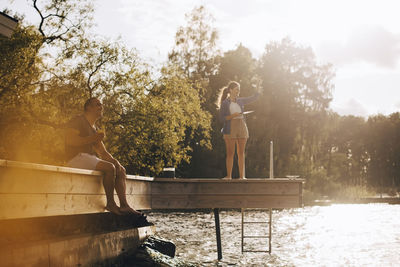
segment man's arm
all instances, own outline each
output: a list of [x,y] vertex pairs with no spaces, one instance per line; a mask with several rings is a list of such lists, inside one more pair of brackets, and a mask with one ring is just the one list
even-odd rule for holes
[[99,142],[97,142],[93,147],[96,152],[100,157],[102,159],[109,162],[113,163],[116,169],[117,173],[117,175],[123,171],[125,171],[124,167],[120,164],[118,160],[117,160],[109,153],[105,147],[103,142],[101,141]]
[[103,140],[104,136],[104,133],[96,133],[90,136],[84,137],[79,136],[79,131],[75,129],[71,128],[67,128],[66,130],[65,128],[65,141],[68,145],[73,146],[80,146],[90,144],[94,144],[99,142]]
[[100,158],[104,160],[112,163],[115,165],[118,161],[114,158],[113,157],[107,150],[104,145],[102,141],[100,141],[93,145],[93,147],[96,152],[100,157]]

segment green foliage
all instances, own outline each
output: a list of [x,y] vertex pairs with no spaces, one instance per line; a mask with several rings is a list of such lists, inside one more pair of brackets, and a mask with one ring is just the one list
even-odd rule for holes
[[307,178],[306,188],[313,192],[317,193],[320,197],[326,196],[331,197],[340,190],[340,184],[335,181],[329,177],[328,176],[325,169],[323,168],[317,168],[319,169],[314,169],[309,175],[308,180]]
[[[260,172],[251,174],[258,176],[265,177],[267,173],[266,166],[269,161],[269,142],[274,140],[274,149],[275,175],[280,176],[291,174],[297,174],[304,175],[309,174],[314,167],[321,139],[321,127],[323,127],[331,96],[332,85],[330,80],[333,75],[331,67],[317,64],[313,52],[308,48],[299,47],[289,39],[283,39],[280,43],[273,42],[266,46],[264,54],[259,60],[254,76],[262,81],[263,94],[253,107],[257,111],[252,120],[247,121],[254,142],[249,143],[248,151],[258,151],[255,161],[250,161],[250,170],[259,170]],[[299,165],[304,168],[298,169]]]
[[[187,76],[195,80],[206,79],[216,71],[216,66],[214,60],[218,52],[216,45],[218,38],[218,32],[212,25],[212,23],[215,19],[202,5],[193,9],[192,12],[186,15],[187,25],[186,27],[180,27],[177,32],[175,38],[175,47],[169,55],[169,60],[181,68]],[[201,97],[204,97],[204,92],[200,92]]]
[[38,53],[38,49],[41,45],[40,37],[32,27],[17,27],[11,38],[0,37],[0,133],[0,157],[15,156],[17,149],[17,144],[25,144],[27,140],[34,140],[30,132],[25,130],[31,128],[27,104],[31,96],[35,89],[35,83],[37,83],[40,72],[41,59]]
[[394,113],[389,116],[378,115],[370,117],[367,122],[366,129],[364,134],[365,138],[364,140],[365,148],[369,156],[367,168],[368,172],[367,179],[370,184],[376,186],[398,186],[400,183],[400,168],[399,164],[400,156],[400,143],[398,142],[400,134],[400,113]]
[[0,75],[1,79],[0,88],[0,100],[2,104],[1,107],[4,107],[6,103],[11,103],[12,105],[16,105],[24,95],[31,93],[31,91],[35,88],[31,85],[36,82],[40,71],[39,66],[41,59],[38,55],[38,51],[41,45],[41,39],[35,30],[31,27],[17,27],[17,28],[11,38],[8,38],[0,36]]
[[[190,158],[189,153],[192,149],[188,144],[187,139],[192,140],[194,132],[201,132],[203,136],[209,136],[209,115],[201,110],[199,96],[188,80],[177,70],[168,66],[162,69],[162,77],[148,93],[143,92],[139,93],[135,90],[136,96],[128,100],[118,116],[106,116],[107,132],[111,131],[113,138],[108,138],[107,142],[110,151],[117,155],[132,173],[152,175],[157,174],[166,166],[176,166],[183,161],[189,162]],[[199,145],[205,146],[209,144],[207,137]],[[115,110],[114,100],[109,108]],[[188,131],[189,128],[197,131]],[[109,103],[107,98],[104,103]]]
[[[168,56],[169,62],[181,69],[186,78],[191,82],[191,86],[196,90],[200,100],[202,109],[205,114],[211,113],[215,111],[214,101],[216,92],[210,85],[210,79],[216,72],[218,65],[218,57],[219,52],[217,47],[218,33],[212,24],[214,20],[213,16],[202,6],[194,8],[190,13],[186,15],[186,25],[183,27],[179,27],[175,37],[175,46]],[[210,135],[204,135],[202,131],[192,127],[186,127],[187,134],[192,137],[185,140],[185,146],[190,147],[190,155],[192,160],[190,165],[184,163],[179,166],[180,174],[189,177],[197,177],[207,175],[207,170],[203,165],[211,163],[210,159],[215,159],[209,154],[214,154],[208,149],[211,147],[205,147],[201,145],[206,141],[209,145]],[[207,115],[208,120],[206,124],[211,125],[211,116]],[[208,175],[213,175],[211,171]]]
[[[154,80],[151,76],[148,66],[140,61],[134,50],[129,50],[118,42],[112,42],[82,34],[79,30],[86,25],[84,21],[78,19],[76,24],[65,26],[71,19],[66,16],[87,10],[77,1],[62,2],[50,0],[43,10],[38,10],[39,15],[48,12],[55,14],[50,16],[43,16],[38,32],[29,27],[21,28],[21,33],[17,31],[11,39],[1,38],[2,58],[21,59],[20,61],[2,60],[2,77],[8,78],[1,81],[3,102],[1,119],[2,127],[0,133],[2,137],[0,153],[2,158],[57,164],[63,164],[63,124],[75,115],[81,113],[84,101],[91,96],[96,96],[102,99],[105,105],[105,114],[99,126],[106,128],[107,134],[106,144],[110,151],[126,165],[131,173],[153,175],[159,173],[164,166],[176,165],[183,161],[189,162],[192,148],[187,145],[195,133],[200,133],[204,138],[199,142],[200,146],[209,147],[209,127],[210,116],[201,110],[199,95],[193,87],[196,83],[191,82],[181,73],[169,65],[162,69],[160,79]],[[64,13],[65,8],[75,8],[74,12]],[[56,18],[61,19],[59,27],[54,24]],[[74,49],[73,53],[69,53],[67,49]],[[85,14],[84,19],[88,18],[91,14]],[[49,48],[53,49],[51,53],[46,52]],[[49,32],[54,33],[49,40]],[[26,72],[29,66],[32,72]],[[5,113],[16,115],[11,117]]]

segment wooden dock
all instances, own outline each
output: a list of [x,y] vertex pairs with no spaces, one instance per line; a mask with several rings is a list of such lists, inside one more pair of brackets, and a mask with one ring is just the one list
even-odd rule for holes
[[243,180],[235,179],[231,180],[213,179],[171,179],[159,178],[152,181],[151,186],[151,205],[152,209],[182,209],[205,208],[293,208],[302,206],[302,187],[303,179],[298,179],[292,180],[280,178],[270,179],[249,179]]
[[[69,266],[79,264],[85,265],[90,263],[89,259],[84,262],[84,256],[91,255],[89,251],[101,251],[95,237],[101,238],[106,243],[115,242],[120,245],[111,246],[113,255],[135,248],[126,246],[121,240],[138,240],[154,233],[155,228],[151,226],[141,229],[129,228],[129,222],[122,223],[119,218],[114,218],[114,225],[120,226],[124,229],[122,234],[116,227],[110,228],[105,236],[103,226],[98,225],[99,216],[112,216],[104,210],[106,198],[102,183],[102,176],[100,172],[87,170],[47,165],[0,160],[0,237],[1,258],[5,258],[6,253],[13,255],[5,266],[32,266],[39,262],[48,264],[39,266]],[[127,184],[127,199],[136,210],[166,209],[229,208],[293,208],[302,207],[302,187],[304,180],[300,179],[286,179],[282,178],[268,179],[225,180],[219,179],[188,179],[154,178],[128,175]],[[77,236],[67,238],[66,234],[67,230],[59,230],[65,234],[55,235],[48,233],[53,231],[50,226],[55,227],[61,220],[66,224],[71,223],[77,227],[67,231],[78,232]],[[27,243],[23,236],[18,240],[6,233],[10,229],[19,233],[26,231],[34,236],[31,246],[21,245]],[[18,263],[21,255],[32,255],[32,264],[23,265]],[[66,263],[54,260],[59,257],[60,253],[71,260]],[[82,252],[81,258],[77,259],[75,255],[79,247]],[[81,245],[87,243],[87,238],[92,238],[93,242],[87,246]],[[50,249],[54,244],[58,244],[56,249]],[[79,232],[82,227],[86,229],[84,233]],[[82,226],[74,221],[85,222]],[[94,224],[95,231],[88,229]],[[72,243],[77,247],[74,251]]]

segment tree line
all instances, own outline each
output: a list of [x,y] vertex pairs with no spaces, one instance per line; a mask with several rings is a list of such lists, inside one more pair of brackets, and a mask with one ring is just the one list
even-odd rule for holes
[[[162,67],[158,70],[144,62],[136,51],[117,41],[87,34],[92,22],[93,5],[90,1],[78,1],[32,0],[32,5],[41,19],[39,25],[28,25],[21,16],[15,15],[21,22],[11,38],[0,37],[0,158],[51,164],[64,164],[63,124],[82,111],[83,102],[89,97],[98,96],[104,103],[104,116],[98,126],[106,131],[106,146],[127,168],[128,173],[153,176],[159,175],[163,167],[175,167],[179,177],[224,177],[225,150],[216,104],[218,91],[232,79],[241,83],[241,95],[248,96],[261,88],[262,94],[258,101],[248,106],[248,110],[256,110],[246,118],[250,134],[246,155],[246,173],[248,177],[269,177],[269,142],[274,141],[274,165],[275,177],[298,176],[306,178],[306,189],[316,196],[340,197],[349,188],[368,188],[376,192],[384,188],[394,193],[400,185],[400,144],[397,140],[400,133],[400,113],[372,116],[367,119],[353,116],[340,116],[329,108],[334,88],[334,67],[330,64],[319,64],[311,48],[302,46],[287,38],[266,44],[263,54],[256,59],[247,48],[240,43],[234,50],[221,52],[218,46],[218,31],[213,25],[214,19],[204,6],[196,7],[186,15],[186,24],[177,29],[175,43]],[[10,16],[12,11],[5,10]]]

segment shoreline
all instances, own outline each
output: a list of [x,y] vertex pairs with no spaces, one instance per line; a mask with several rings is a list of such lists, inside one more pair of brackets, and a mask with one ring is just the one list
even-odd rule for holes
[[335,204],[368,204],[377,203],[396,204],[400,204],[400,197],[364,197],[362,198],[358,198],[343,200],[337,200],[325,199],[319,200],[319,199],[308,201],[304,201],[304,206],[325,206]]

